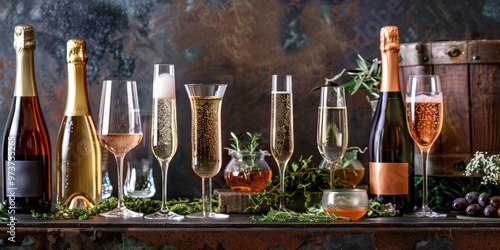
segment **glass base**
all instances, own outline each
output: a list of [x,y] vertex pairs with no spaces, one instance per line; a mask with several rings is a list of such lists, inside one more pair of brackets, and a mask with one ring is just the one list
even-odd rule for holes
[[185,217],[185,216],[177,214],[171,211],[169,211],[166,213],[159,211],[156,212],[148,215],[144,217],[145,219],[160,220],[170,220],[179,221],[184,219]]
[[124,207],[118,208],[118,207],[108,212],[99,214],[99,216],[110,218],[135,218],[142,217],[143,215],[143,213],[138,213]]
[[411,213],[407,213],[402,216],[406,217],[447,217],[447,214],[438,213],[433,211],[429,208],[423,208],[421,207],[416,209]]
[[229,218],[229,216],[228,214],[224,214],[212,212],[205,213],[203,212],[198,212],[191,214],[185,216],[188,218],[193,218],[197,219],[202,218],[221,219],[225,219]]

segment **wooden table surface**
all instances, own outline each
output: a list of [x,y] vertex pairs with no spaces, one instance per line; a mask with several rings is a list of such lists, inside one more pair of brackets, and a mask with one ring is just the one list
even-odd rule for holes
[[[344,249],[444,249],[500,249],[500,219],[471,218],[467,219],[459,219],[454,215],[444,218],[410,218],[398,217],[363,219],[351,222],[339,221],[328,223],[252,223],[249,214],[231,214],[228,219],[218,220],[185,219],[179,222],[154,221],[142,219],[113,219],[97,217],[86,220],[69,219],[65,220],[37,220],[28,215],[18,215],[14,230],[4,222],[0,228],[0,248],[4,249],[8,246],[20,246],[24,249],[58,249],[62,248],[75,249],[199,249],[330,249],[340,247]],[[15,237],[11,238],[13,230]]]

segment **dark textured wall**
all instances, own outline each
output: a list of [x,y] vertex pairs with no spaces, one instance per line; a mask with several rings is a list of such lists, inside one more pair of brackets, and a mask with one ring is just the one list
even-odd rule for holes
[[[36,0],[32,1],[2,0],[0,6],[0,124],[4,124],[11,104],[15,71],[15,55],[12,44],[14,25],[21,23],[30,23],[36,28],[37,46],[35,55],[38,89],[45,119],[49,128],[54,155],[57,136],[65,105],[67,88],[66,41],[74,37],[87,39],[88,57],[87,75],[89,93],[94,119],[97,115],[102,80],[111,77],[129,78],[137,81],[140,89],[141,107],[147,113],[151,108],[151,88],[154,63],[174,63],[176,68],[179,138],[179,149],[171,164],[169,175],[169,197],[188,197],[199,196],[201,180],[193,174],[190,164],[190,107],[183,84],[190,83],[224,82],[229,84],[223,104],[223,146],[229,146],[229,132],[261,132],[263,136],[262,149],[268,149],[269,141],[270,91],[272,74],[288,73],[293,75],[295,115],[295,152],[292,160],[297,160],[300,155],[313,155],[318,163],[320,158],[316,146],[316,121],[318,93],[310,93],[311,88],[323,83],[325,77],[331,77],[343,68],[354,66],[356,52],[368,58],[379,57],[379,31],[381,26],[390,24],[399,26],[401,43],[443,40],[500,39],[500,0],[461,1],[451,0],[436,1],[432,0],[415,1],[393,0],[382,1],[360,0],[295,0],[178,0],[112,0],[104,1]],[[366,147],[370,120],[370,108],[362,92],[351,97],[349,101],[349,145]],[[219,176],[215,180],[215,186],[225,186],[223,179]],[[274,160],[269,156],[268,163],[276,170]],[[227,155],[222,170],[229,159]]]

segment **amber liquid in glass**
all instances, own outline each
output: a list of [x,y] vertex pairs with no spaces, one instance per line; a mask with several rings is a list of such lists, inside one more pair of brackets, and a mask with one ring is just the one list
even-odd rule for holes
[[367,211],[367,208],[363,207],[330,207],[328,208],[324,208],[324,212],[329,214],[333,214],[338,216],[342,216],[350,218],[352,220],[357,220],[363,217]]
[[363,168],[355,169],[351,167],[345,167],[347,168],[343,168],[337,169],[335,171],[335,176],[345,181],[354,187],[355,187],[360,183],[363,178],[365,173],[365,169]]
[[257,170],[259,171],[235,172],[224,172],[224,176],[225,180],[228,185],[233,191],[254,192],[261,192],[266,186],[266,182],[272,179],[272,170]]

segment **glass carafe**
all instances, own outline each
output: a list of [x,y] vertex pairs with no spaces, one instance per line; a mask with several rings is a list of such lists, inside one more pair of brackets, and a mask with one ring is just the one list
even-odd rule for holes
[[226,184],[234,191],[251,192],[261,192],[266,186],[266,182],[272,179],[272,171],[264,158],[270,154],[266,151],[253,151],[255,152],[228,150],[232,159],[227,165],[224,171],[224,176]]

